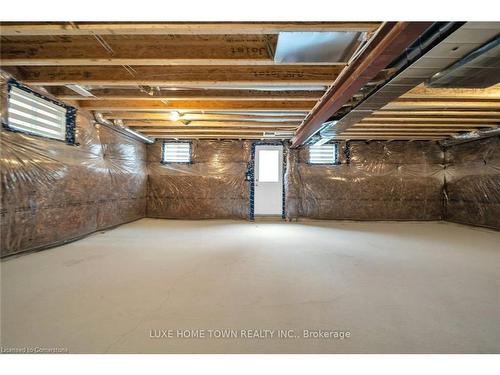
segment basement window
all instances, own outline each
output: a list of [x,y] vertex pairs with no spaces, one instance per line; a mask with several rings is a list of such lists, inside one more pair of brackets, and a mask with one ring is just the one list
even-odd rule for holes
[[66,140],[67,136],[66,132],[67,120],[67,108],[61,105],[55,104],[54,102],[16,86],[10,86],[8,101],[8,123],[7,127],[12,130],[59,140]]
[[162,163],[191,163],[191,142],[163,142],[163,148]]
[[309,164],[316,164],[331,165],[338,164],[338,151],[336,142],[331,144],[313,145],[309,147]]

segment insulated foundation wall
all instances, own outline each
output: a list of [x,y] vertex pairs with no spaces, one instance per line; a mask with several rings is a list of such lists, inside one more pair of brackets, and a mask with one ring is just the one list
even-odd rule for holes
[[489,227],[500,230],[500,137],[486,139],[460,144],[446,149],[446,179],[445,188],[446,220],[465,224]]
[[76,129],[76,146],[68,145],[64,142],[13,132],[4,129],[0,131],[1,173],[1,255],[4,256],[63,243],[101,229],[107,228],[145,217],[147,182],[145,145],[106,128],[93,125],[87,113],[78,110]]
[[443,199],[444,167],[444,153],[436,142],[404,142],[400,141],[388,142],[374,141],[372,142],[343,142],[339,144],[339,165],[313,165],[308,163],[308,147],[289,152],[289,162],[290,168],[287,175],[287,216],[291,218],[302,217],[318,219],[387,220],[441,220],[444,214]]
[[249,215],[249,182],[245,181],[245,176],[251,156],[251,141],[222,141],[194,140],[192,144],[192,158],[191,163],[185,164],[180,163],[162,164],[162,142],[158,141],[148,147],[148,185],[147,216],[154,218],[191,219],[247,219]]

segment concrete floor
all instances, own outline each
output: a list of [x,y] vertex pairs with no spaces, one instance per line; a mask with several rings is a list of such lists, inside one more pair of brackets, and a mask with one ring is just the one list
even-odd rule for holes
[[[370,223],[315,221],[292,223],[225,221],[183,221],[144,219],[57,248],[4,261],[1,265],[2,293],[1,341],[3,348],[19,347],[61,348],[73,353],[172,353],[176,352],[239,353],[388,353],[500,353],[500,233],[448,223]],[[350,331],[351,338],[342,339],[325,338],[309,339],[301,337],[304,330]],[[177,337],[177,329],[199,330],[206,338],[189,339]],[[209,330],[228,329],[227,334],[236,334],[237,338],[210,338]],[[246,336],[260,334],[260,338],[243,338],[240,330],[271,330],[258,332],[246,332]],[[276,338],[279,329],[292,331],[289,338]],[[149,338],[160,333],[168,337]]]

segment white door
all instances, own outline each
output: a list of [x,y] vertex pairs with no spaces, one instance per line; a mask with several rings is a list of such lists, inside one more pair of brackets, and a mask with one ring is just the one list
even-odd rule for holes
[[255,166],[254,189],[254,215],[282,215],[283,179],[283,146],[279,145],[257,145],[255,151]]

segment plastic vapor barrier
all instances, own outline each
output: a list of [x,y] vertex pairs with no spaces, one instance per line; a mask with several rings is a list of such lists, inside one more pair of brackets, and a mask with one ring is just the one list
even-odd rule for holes
[[287,174],[287,215],[289,219],[300,217],[320,219],[387,220],[438,220],[443,218],[443,209],[444,155],[439,145],[431,142],[404,142],[400,141],[388,142],[361,142],[355,141],[348,146],[345,142],[340,143],[339,165],[316,165],[308,164],[308,149],[293,150],[290,154],[290,168]]
[[[2,129],[0,133],[1,159],[1,256],[57,245],[96,231],[144,217],[182,219],[248,219],[250,215],[250,182],[245,179],[250,167],[253,141],[211,140],[191,140],[191,163],[162,163],[162,140],[148,146],[100,125],[94,126],[88,113],[78,110],[76,121],[76,145],[69,145],[63,142]],[[338,165],[314,165],[308,163],[308,148],[290,149],[286,144],[285,195],[285,214],[287,218],[374,220],[446,220],[500,229],[500,138],[496,137],[453,146],[443,151],[436,142],[383,141],[339,143]],[[2,121],[5,121],[5,87],[2,83]]]
[[[66,242],[98,230],[131,221],[145,216],[147,178],[145,166],[146,152],[145,145],[104,127],[95,127],[83,111],[78,111],[76,122],[76,145],[69,145],[64,142],[10,131],[2,129],[0,133],[1,161],[1,254],[4,256]],[[6,115],[2,108],[2,116]]]
[[446,149],[446,179],[445,188],[446,220],[467,224],[500,229],[500,136],[486,139],[474,141],[453,146]]
[[148,172],[149,184],[147,204],[147,216],[155,218],[198,219],[220,218],[245,219],[249,218],[249,182],[245,181],[245,176],[250,158],[252,142],[248,141],[216,140],[192,140],[192,154],[191,163],[161,163],[162,151],[162,142],[158,141],[148,147]]

